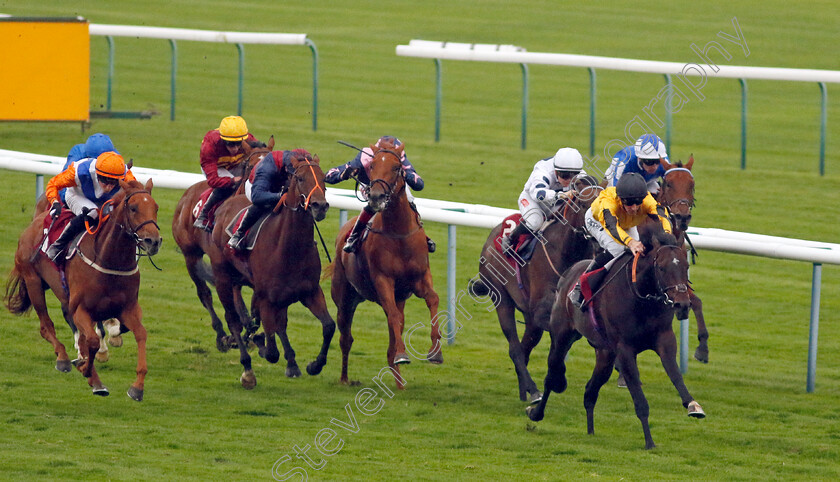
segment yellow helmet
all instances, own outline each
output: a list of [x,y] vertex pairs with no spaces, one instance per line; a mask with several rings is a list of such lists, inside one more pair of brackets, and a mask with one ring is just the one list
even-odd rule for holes
[[248,129],[245,120],[239,116],[229,116],[222,119],[222,120],[218,129],[221,135],[221,138],[226,141],[242,141],[248,136]]
[[95,162],[95,168],[97,175],[115,179],[125,179],[127,170],[123,157],[119,154],[113,151],[108,151],[99,155]]

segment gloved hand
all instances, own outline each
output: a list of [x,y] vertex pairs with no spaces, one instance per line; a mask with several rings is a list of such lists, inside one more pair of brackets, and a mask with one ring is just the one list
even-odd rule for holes
[[359,171],[358,168],[347,168],[342,174],[342,179],[345,180],[349,179],[353,177],[357,176]]
[[61,211],[61,203],[58,201],[54,201],[51,206],[49,210],[49,213],[52,219],[54,220],[60,215]]

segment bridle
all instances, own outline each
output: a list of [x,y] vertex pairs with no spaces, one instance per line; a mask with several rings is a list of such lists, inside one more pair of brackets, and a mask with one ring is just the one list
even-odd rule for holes
[[131,218],[129,215],[129,202],[132,197],[138,194],[144,193],[150,195],[150,192],[146,190],[138,190],[127,195],[123,201],[123,210],[125,219],[124,223],[119,224],[121,228],[128,227],[128,232],[134,240],[138,248],[144,251],[146,251],[142,244],[140,237],[137,233],[142,227],[148,224],[152,224],[159,230],[160,230],[159,226],[155,220],[151,218],[136,225],[132,225]]
[[674,302],[667,293],[673,289],[678,293],[684,293],[688,292],[688,287],[686,283],[679,283],[663,287],[657,270],[655,269],[657,261],[663,249],[665,249],[682,251],[681,247],[674,245],[661,245],[654,253],[651,265],[654,274],[655,294],[642,295],[638,290],[637,285],[637,267],[639,255],[634,256],[630,277],[630,282],[631,288],[636,297],[650,301],[663,303],[669,306],[673,306]]
[[[689,213],[695,205],[695,200],[693,198],[679,198],[674,200],[666,199],[662,199],[662,204],[666,206],[673,217],[674,209],[675,206],[687,206]],[[693,180],[693,174],[688,168],[673,168],[666,171],[663,175],[663,180],[667,181],[667,177],[669,173],[682,171],[687,172]],[[663,189],[663,195],[664,193],[664,187]]]
[[319,164],[310,161],[300,164],[296,167],[294,169],[293,175],[295,179],[295,182],[301,182],[297,180],[303,177],[298,175],[298,171],[302,168],[309,167],[311,173],[316,183],[308,193],[299,192],[297,205],[292,210],[296,210],[302,207],[305,211],[308,210],[312,195],[318,190],[325,193],[325,187],[320,184],[312,166],[319,166]]
[[[381,178],[371,180],[371,183],[366,192],[369,193],[370,189],[379,183],[380,184],[384,185],[385,193],[385,206],[387,207],[394,194],[399,194],[400,189],[405,188],[405,182],[400,185],[399,181],[401,177],[404,181],[404,171],[400,165],[399,173],[395,177],[393,184]],[[401,156],[396,152],[392,150],[383,148],[374,152],[374,156],[381,152],[393,155],[401,165]]]

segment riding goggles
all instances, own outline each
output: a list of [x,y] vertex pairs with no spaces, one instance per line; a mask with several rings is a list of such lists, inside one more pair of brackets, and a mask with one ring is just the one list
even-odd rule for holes
[[644,165],[651,166],[656,165],[660,163],[660,160],[658,159],[641,159],[641,161]]
[[564,180],[568,180],[573,178],[578,175],[580,171],[557,170],[556,173],[557,177]]
[[631,206],[640,205],[644,202],[643,201],[644,198],[622,198],[621,200],[622,204],[626,206]]

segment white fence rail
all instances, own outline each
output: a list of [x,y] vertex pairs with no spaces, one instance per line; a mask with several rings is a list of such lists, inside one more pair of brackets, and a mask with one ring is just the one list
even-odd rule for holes
[[[695,247],[699,249],[809,262],[813,263],[813,272],[809,340],[808,369],[806,387],[808,392],[814,392],[819,316],[821,275],[822,264],[840,264],[840,244],[836,244],[723,230],[714,228],[692,228],[687,231]],[[456,225],[491,229],[500,223],[504,217],[517,211],[496,207],[418,198],[414,199],[424,220],[444,223],[449,225],[447,289],[449,304],[450,333],[454,333],[455,316],[457,308],[455,269],[456,257]],[[53,176],[58,173],[65,162],[65,158],[0,149],[0,168],[28,172],[36,174],[36,198],[43,190],[43,175]],[[151,177],[156,187],[184,189],[204,179],[203,174],[135,167],[131,170],[142,183]],[[342,220],[346,219],[346,210],[362,210],[363,204],[350,189],[328,188],[327,199],[332,206],[342,210]],[[685,322],[681,325],[680,350],[682,370],[687,370],[688,326]]]

